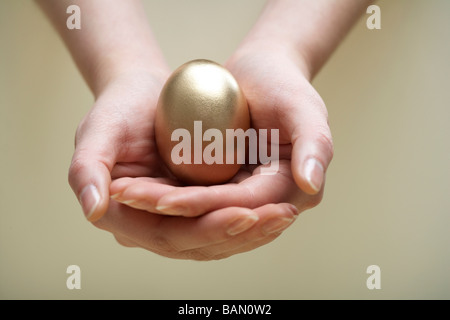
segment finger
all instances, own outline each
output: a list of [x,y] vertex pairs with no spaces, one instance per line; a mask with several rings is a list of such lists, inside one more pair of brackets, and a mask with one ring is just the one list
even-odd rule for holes
[[234,206],[253,208],[269,203],[289,202],[297,206],[300,212],[315,206],[322,200],[323,190],[315,195],[309,195],[300,191],[293,180],[290,171],[289,161],[282,161],[276,174],[272,176],[260,173],[260,167],[255,170],[252,176],[246,176],[246,172],[241,173],[246,179],[240,179],[228,184],[205,187],[197,186],[177,187],[174,180],[159,178],[123,178],[113,181],[111,185],[111,192],[113,199],[134,208],[168,215],[193,217],[198,216],[217,209]]
[[[140,162],[126,162],[122,163],[120,162],[116,162],[111,172],[111,179],[118,179],[124,177],[151,177],[156,175],[162,177],[173,177],[172,181],[175,179],[172,174],[162,162],[158,161],[144,161]],[[148,156],[157,150],[151,150],[151,149],[147,151]]]
[[271,204],[252,210],[245,208],[227,208],[218,210],[197,218],[175,217],[168,217],[149,213],[131,208],[112,201],[111,208],[105,216],[94,224],[98,227],[113,232],[118,240],[126,246],[133,246],[137,245],[146,249],[164,256],[175,258],[201,260],[217,259],[233,254],[250,250],[271,241],[293,222],[298,212],[291,204]]
[[158,200],[164,195],[174,190],[176,185],[180,185],[174,179],[164,178],[138,177],[140,178],[122,178],[112,181],[110,188],[111,198],[121,203],[136,209],[145,210],[154,213],[159,211],[156,208]]
[[279,204],[268,204],[252,210],[259,216],[257,223],[250,228],[224,241],[212,244],[208,246],[200,247],[182,251],[178,256],[185,259],[204,260],[214,260],[226,258],[236,254],[250,251],[266,244],[274,240],[287,228],[295,221],[298,215],[298,210],[290,204],[285,203]]
[[318,193],[322,188],[327,168],[333,156],[333,146],[331,134],[328,122],[328,114],[324,102],[314,89],[308,83],[301,92],[290,92],[286,90],[286,97],[282,100],[287,109],[283,122],[291,136],[292,150],[292,157],[291,161],[293,176],[298,186],[305,192],[312,195]]
[[290,161],[279,161],[279,166],[277,172],[272,175],[267,174],[267,170],[263,175],[260,167],[254,171],[253,175],[238,183],[232,183],[221,185],[215,185],[207,187],[193,186],[177,188],[163,196],[159,200],[156,207],[158,210],[170,215],[197,216],[221,208],[232,206],[255,208],[263,205],[267,203],[275,203],[291,201],[302,201],[301,198],[305,196],[297,187],[292,177],[290,170]]
[[132,163],[126,162],[128,163],[116,163],[113,168],[111,172],[111,178],[114,180],[123,177],[143,177],[150,176],[155,170],[154,166],[151,166],[147,164]]
[[226,208],[198,218],[174,217],[170,217],[139,210],[111,201],[110,207],[107,213],[100,219],[94,222],[95,226],[113,233],[118,239],[127,239],[127,243],[139,244],[139,246],[162,255],[173,257],[178,256],[183,251],[206,246],[224,241],[238,233],[246,230],[256,223],[258,217],[252,210],[245,208]]
[[109,185],[111,181],[110,173],[116,158],[116,152],[114,146],[111,146],[111,133],[96,129],[93,125],[83,123],[78,127],[76,139],[76,147],[69,170],[69,183],[77,197],[81,205],[86,218],[91,221],[97,220],[106,212],[109,201]]
[[104,213],[108,207],[109,197],[110,171],[107,159],[97,158],[92,153],[76,151],[73,158],[69,171],[69,182],[81,205],[86,218],[90,221],[94,221],[100,218]]
[[131,240],[129,238],[122,235],[115,234],[113,235],[117,242],[121,245],[125,247],[133,248],[134,247],[138,247],[138,244]]

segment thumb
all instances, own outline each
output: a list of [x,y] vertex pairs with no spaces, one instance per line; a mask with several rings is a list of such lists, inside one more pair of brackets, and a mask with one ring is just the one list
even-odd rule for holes
[[83,211],[87,219],[92,222],[101,218],[108,208],[109,202],[109,188],[111,181],[111,171],[115,161],[115,155],[112,150],[111,143],[107,141],[107,136],[98,133],[93,135],[84,134],[80,139],[77,139],[76,147],[69,170],[69,184],[76,195],[81,205]]
[[292,115],[287,117],[286,124],[291,133],[292,152],[291,157],[292,172],[297,185],[306,193],[312,195],[319,193],[323,185],[327,168],[333,157],[333,147],[332,138],[328,122],[328,115],[325,104],[319,95],[311,85],[309,88],[303,90],[301,96],[297,94],[291,96],[291,103],[295,103],[289,110],[293,110]]

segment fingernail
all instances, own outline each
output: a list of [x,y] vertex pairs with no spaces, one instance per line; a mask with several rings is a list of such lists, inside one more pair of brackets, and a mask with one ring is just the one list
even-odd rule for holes
[[112,196],[109,197],[112,199],[120,203],[127,205],[134,204],[138,202],[138,201],[134,199],[128,200],[118,199],[119,195],[120,194],[116,194]]
[[270,219],[266,222],[264,224],[262,227],[262,231],[266,234],[271,234],[280,231],[285,228],[294,221],[294,218],[288,218],[285,217],[281,218],[274,218]]
[[306,161],[305,168],[305,176],[307,181],[310,186],[316,193],[319,192],[322,186],[324,175],[324,171],[323,167],[320,162],[313,158],[311,158]]
[[120,192],[115,194],[114,194],[109,197],[114,200],[118,198],[120,194]]
[[260,218],[256,215],[252,214],[238,219],[232,222],[228,227],[226,232],[230,235],[233,236],[243,232],[247,230],[253,226],[259,219]]
[[293,204],[289,204],[289,207],[294,216],[295,219],[298,216],[299,212],[298,208],[294,205]]
[[168,215],[175,215],[177,216],[184,215],[182,216],[187,215],[188,209],[182,206],[161,205],[160,205],[158,206],[156,206],[156,210]]
[[89,220],[93,213],[94,213],[100,202],[100,195],[97,189],[94,185],[90,184],[83,189],[79,196],[80,202],[81,205],[86,218]]

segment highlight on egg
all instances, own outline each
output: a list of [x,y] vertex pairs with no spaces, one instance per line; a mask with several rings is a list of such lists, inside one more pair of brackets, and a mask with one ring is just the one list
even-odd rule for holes
[[169,169],[177,179],[187,184],[202,185],[220,184],[230,180],[237,172],[245,160],[246,146],[238,136],[250,128],[250,116],[247,102],[243,92],[230,72],[220,65],[212,61],[200,59],[188,62],[177,68],[167,80],[161,92],[157,106],[155,122],[155,132],[157,147],[161,157]]

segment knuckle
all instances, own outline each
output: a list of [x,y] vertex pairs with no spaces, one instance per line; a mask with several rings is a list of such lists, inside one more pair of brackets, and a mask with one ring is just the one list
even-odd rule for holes
[[69,174],[72,175],[76,175],[84,166],[84,164],[81,158],[74,156],[74,157],[70,165],[69,170]]
[[75,180],[76,178],[83,169],[84,167],[84,163],[82,159],[78,157],[74,156],[70,165],[69,170],[68,176],[69,184],[72,186],[74,186]]
[[328,127],[325,129],[321,129],[317,139],[319,144],[325,153],[329,157],[330,161],[333,157],[334,153],[334,146],[331,134],[329,129]]
[[303,209],[306,210],[313,208],[320,204],[320,203],[322,200],[323,196],[323,192],[321,192],[316,195],[312,196],[309,196],[306,200],[303,206]]
[[101,230],[107,231],[112,233],[111,222],[108,215],[106,214],[101,218],[95,221],[90,222],[93,226]]
[[122,246],[131,248],[132,247],[136,247],[136,245],[131,241],[121,236],[117,235],[114,234],[114,237],[117,242],[118,243]]

